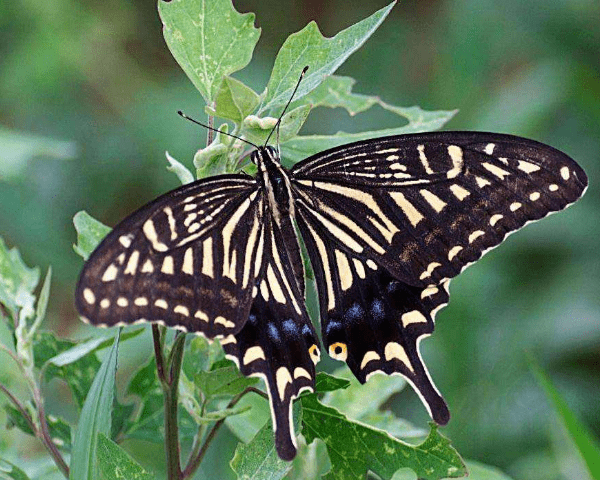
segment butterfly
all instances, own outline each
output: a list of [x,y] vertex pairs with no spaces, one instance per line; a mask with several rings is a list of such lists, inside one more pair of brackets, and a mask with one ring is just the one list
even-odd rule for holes
[[76,307],[84,321],[97,325],[124,325],[140,321],[157,322],[220,341],[227,356],[235,361],[243,374],[263,377],[269,394],[277,451],[281,459],[292,460],[297,450],[291,415],[292,400],[305,390],[314,390],[316,365],[322,355],[321,343],[305,309],[305,278],[301,239],[309,256],[318,292],[322,340],[328,355],[345,363],[362,384],[375,374],[402,375],[416,391],[433,420],[442,425],[449,421],[449,409],[432,381],[419,352],[419,341],[433,333],[436,313],[449,302],[449,281],[523,225],[569,206],[583,195],[588,180],[582,168],[565,154],[549,146],[515,136],[476,132],[436,132],[379,138],[350,144],[317,153],[286,170],[273,146],[258,146],[250,156],[257,168],[256,177],[238,174],[216,176],[184,185],[147,204],[118,224],[92,253],[84,267],[76,289]]

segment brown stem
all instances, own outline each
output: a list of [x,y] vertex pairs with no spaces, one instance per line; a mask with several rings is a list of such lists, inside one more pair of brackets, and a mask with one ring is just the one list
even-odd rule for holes
[[25,408],[13,394],[9,391],[7,387],[0,383],[0,389],[9,399],[19,411],[24,418],[27,422],[33,433],[37,436],[37,428],[32,419],[29,413]]
[[[202,461],[207,451],[210,444],[215,437],[218,431],[225,421],[225,417],[216,422],[209,432],[204,442],[197,455],[192,459],[190,461],[182,473],[181,480],[184,480],[192,477]],[[233,398],[229,403],[226,408],[231,408],[237,404],[245,395],[252,392],[260,395],[266,398],[268,398],[266,394],[260,390],[253,387],[247,387],[245,390]]]
[[[209,146],[213,141],[213,131],[210,129],[208,129],[207,134],[207,146]],[[208,115],[208,125],[210,128],[214,128],[214,118],[212,115]],[[212,104],[213,108],[214,106],[214,101]]]

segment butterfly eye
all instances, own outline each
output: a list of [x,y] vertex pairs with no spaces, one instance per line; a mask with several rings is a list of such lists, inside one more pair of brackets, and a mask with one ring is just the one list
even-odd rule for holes
[[347,346],[345,343],[337,342],[329,346],[329,353],[331,357],[337,360],[342,361],[346,361],[348,354]]
[[314,343],[309,349],[308,351],[311,358],[311,359],[315,365],[320,361],[320,352],[318,348]]

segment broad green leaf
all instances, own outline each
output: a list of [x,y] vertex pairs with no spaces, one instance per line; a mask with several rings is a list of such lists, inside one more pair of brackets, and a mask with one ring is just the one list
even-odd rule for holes
[[167,168],[168,171],[175,173],[180,181],[184,185],[193,182],[194,180],[193,174],[182,164],[174,158],[166,151],[166,157],[170,165]]
[[433,425],[428,437],[421,445],[413,446],[397,440],[385,432],[349,420],[335,409],[326,406],[319,402],[315,394],[301,397],[302,409],[302,432],[309,445],[315,438],[321,438],[327,446],[332,468],[323,478],[327,480],[354,478],[360,478],[366,475],[367,471],[372,471],[384,480],[389,480],[398,469],[407,467],[413,470],[419,478],[427,480],[436,480],[448,477],[454,478],[466,475],[466,469],[456,450],[450,446],[449,441],[437,432],[437,427]]
[[[233,458],[230,463],[231,467],[237,475],[238,480],[280,480],[291,470],[292,464],[282,460],[278,457],[274,441],[274,435],[271,422],[268,422],[255,436],[248,444],[240,443],[237,447]],[[301,410],[298,403],[295,403],[293,410],[294,427],[297,432],[300,424],[301,416]]]
[[[264,144],[271,133],[277,122],[277,118],[271,117],[260,118],[254,115],[249,115],[244,121],[242,132],[248,140],[258,145]],[[303,105],[288,112],[282,117],[279,128],[279,143],[285,142],[291,138],[295,137],[305,121],[311,109],[311,105]],[[273,132],[270,138],[276,143],[277,132]]]
[[226,419],[225,424],[234,435],[242,442],[249,443],[252,439],[265,424],[270,421],[271,417],[268,401],[264,398],[257,394],[251,393],[246,395],[238,402],[237,406],[249,406],[250,410],[235,416],[231,416]]
[[468,480],[511,480],[511,478],[505,474],[495,467],[490,466],[479,463],[471,460],[467,460],[466,462],[467,469],[469,473]]
[[331,392],[337,390],[341,390],[345,389],[349,387],[351,383],[350,381],[344,378],[340,378],[325,372],[318,372],[316,376],[315,385],[315,393],[320,393]]
[[316,23],[312,21],[303,29],[287,38],[277,55],[271,76],[268,83],[263,102],[259,112],[263,113],[287,103],[297,82],[301,72],[305,66],[310,66],[296,93],[295,98],[299,99],[313,90],[330,75],[355,51],[368,39],[384,20],[395,3],[395,1],[367,18],[329,38],[324,37],[320,32]]
[[530,367],[535,375],[539,384],[543,388],[547,398],[552,403],[553,407],[568,433],[570,438],[584,461],[591,477],[595,480],[600,480],[600,444],[588,427],[577,418],[564,399],[554,385],[549,377],[535,361],[534,359],[530,359]]
[[75,158],[77,151],[75,142],[58,140],[51,138],[0,128],[0,181],[5,180],[13,180],[21,176],[26,170],[31,159],[41,156],[54,158],[63,160]]
[[314,90],[303,97],[300,101],[291,103],[295,108],[299,103],[306,104],[310,104],[313,108],[320,107],[338,108],[339,107],[346,109],[351,116],[367,110],[379,102],[379,97],[354,93],[352,93],[352,89],[356,82],[353,78],[332,75],[328,77]]
[[30,480],[28,476],[18,467],[12,463],[4,459],[0,458],[0,478],[8,480]]
[[300,435],[297,437],[298,443],[298,453],[292,464],[292,470],[285,476],[286,480],[320,480],[331,468],[331,466],[327,452],[327,448],[324,442],[318,438],[309,445],[306,444],[304,437]]
[[385,108],[407,119],[409,123],[400,127],[356,133],[339,132],[333,135],[318,135],[298,136],[281,145],[282,156],[285,162],[292,164],[324,150],[348,143],[388,136],[422,132],[439,129],[455,115],[456,111],[425,111],[416,106],[412,107],[396,107],[379,102]]
[[40,275],[39,267],[31,268],[26,266],[21,257],[17,248],[8,249],[2,238],[0,236],[0,302],[15,319],[19,316],[19,311],[22,310],[21,318],[31,318],[34,313],[34,304],[35,298],[32,293],[35,289],[39,281]]
[[216,96],[215,107],[212,114],[222,118],[228,119],[240,125],[246,117],[254,112],[260,101],[259,95],[240,81],[226,75],[221,84]]
[[228,158],[230,138],[220,132],[227,133],[229,128],[228,124],[222,124],[212,143],[206,147],[197,151],[194,157],[193,163],[196,168],[196,177],[199,179],[230,172],[228,172]]
[[85,260],[87,260],[89,256],[102,240],[111,230],[111,228],[103,224],[89,215],[86,211],[80,211],[74,216],[73,221],[77,234],[77,244],[73,246],[75,252],[81,256]]
[[233,366],[220,368],[206,372],[202,371],[198,372],[194,377],[194,382],[198,388],[202,391],[207,398],[219,396],[234,396],[242,392],[246,387],[254,385],[258,382],[258,378],[253,378],[242,376],[237,367]]
[[96,462],[97,440],[99,432],[110,436],[111,424],[111,412],[113,404],[115,391],[115,377],[117,366],[117,356],[120,333],[119,328],[112,348],[102,363],[101,367],[95,377],[82,409],[74,436],[69,479],[74,480],[96,480],[98,471]]
[[[71,447],[71,426],[61,418],[57,417],[54,415],[47,415],[46,419],[50,433],[50,437],[57,447],[65,451],[70,451]],[[25,433],[33,436],[34,434],[29,424],[23,416],[20,411],[12,406],[8,404],[4,406],[7,416],[7,428],[15,427]]]
[[148,472],[140,465],[123,449],[104,434],[99,432],[97,442],[97,457],[98,465],[102,480],[154,480],[156,477]]
[[163,35],[172,54],[209,105],[214,100],[218,88],[224,76],[228,75],[245,67],[251,59],[253,51],[261,31],[254,27],[254,13],[240,14],[234,9],[231,0],[174,0],[170,2],[159,1],[159,11],[163,26]]

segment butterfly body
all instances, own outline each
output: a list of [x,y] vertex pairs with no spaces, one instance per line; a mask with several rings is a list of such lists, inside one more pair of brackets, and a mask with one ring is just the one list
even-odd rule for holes
[[322,337],[329,356],[346,363],[361,383],[376,373],[403,376],[413,386],[436,423],[445,424],[449,418],[448,408],[432,381],[418,351],[419,342],[434,331],[435,314],[449,301],[449,280],[520,227],[568,206],[582,196],[588,181],[582,169],[564,153],[534,141],[506,135],[475,132],[440,132],[380,138],[342,146],[315,155],[286,170],[273,147],[260,147],[251,155],[259,170],[255,178],[239,175],[221,175],[185,185],[146,205],[117,225],[88,259],[77,286],[76,305],[84,321],[101,325],[129,324],[138,321],[154,321],[220,340],[228,356],[235,360],[243,374],[263,376],[269,392],[278,454],[286,460],[294,457],[296,450],[291,415],[292,401],[301,391],[314,388],[315,366],[321,355],[318,337],[306,311],[304,273],[298,231],[308,253],[318,290]]

